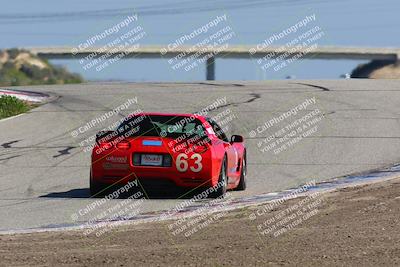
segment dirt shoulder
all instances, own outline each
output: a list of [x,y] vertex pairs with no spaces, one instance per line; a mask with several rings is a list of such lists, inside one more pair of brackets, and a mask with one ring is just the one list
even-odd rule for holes
[[[400,178],[390,181],[339,190],[334,192],[319,195],[311,199],[301,198],[289,200],[276,206],[261,206],[234,211],[202,228],[198,232],[186,237],[183,233],[174,235],[171,229],[171,222],[163,222],[126,226],[115,229],[98,237],[86,237],[79,231],[9,235],[0,236],[0,265],[33,265],[56,266],[62,265],[97,266],[101,265],[122,266],[266,266],[288,265],[327,266],[337,265],[364,266],[400,265]],[[297,219],[291,215],[298,214]]]

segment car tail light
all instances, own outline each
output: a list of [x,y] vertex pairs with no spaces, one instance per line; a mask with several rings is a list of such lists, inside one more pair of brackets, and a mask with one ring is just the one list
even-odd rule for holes
[[108,142],[103,142],[99,144],[99,147],[104,150],[110,149],[112,146],[112,144]]
[[117,142],[116,147],[119,149],[129,149],[131,146],[129,142],[127,141],[122,141],[118,143]]

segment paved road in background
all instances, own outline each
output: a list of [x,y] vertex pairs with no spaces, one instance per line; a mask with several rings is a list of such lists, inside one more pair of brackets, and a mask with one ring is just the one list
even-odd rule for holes
[[[74,220],[83,221],[90,219],[94,213],[82,217],[75,214],[95,200],[88,197],[90,153],[86,153],[80,143],[101,128],[109,126],[134,110],[169,112],[196,112],[221,99],[226,97],[227,103],[220,106],[210,114],[229,113],[232,120],[226,124],[229,128],[229,133],[241,134],[245,137],[248,150],[248,189],[243,192],[232,192],[233,198],[238,198],[286,189],[314,180],[319,181],[389,165],[400,161],[400,81],[368,80],[298,81],[283,81],[257,82],[173,83],[93,83],[78,85],[39,86],[18,88],[59,96],[56,100],[15,118],[0,121],[0,218],[0,230],[18,229],[69,224]],[[310,128],[317,126],[316,131],[302,139],[292,142],[290,147],[274,154],[274,149],[262,152],[266,145],[264,139],[288,125],[294,125],[295,121],[313,111],[318,113],[322,120],[314,121]],[[71,132],[125,103],[130,99],[137,99],[137,104],[132,104],[124,110],[76,137],[72,136]],[[143,203],[141,213],[169,209],[183,200],[171,199],[150,199]],[[306,110],[302,110],[265,130],[257,132],[256,128],[311,99],[315,99],[315,103],[309,104]],[[113,200],[98,209],[103,209],[123,200]],[[288,142],[296,137],[292,137],[282,141],[281,145]]]

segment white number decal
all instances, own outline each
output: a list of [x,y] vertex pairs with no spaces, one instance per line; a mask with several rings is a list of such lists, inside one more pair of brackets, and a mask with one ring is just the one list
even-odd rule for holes
[[182,153],[178,155],[176,159],[176,167],[179,172],[185,172],[187,170],[188,166],[188,161],[187,163],[188,156],[186,154]]
[[191,156],[191,159],[195,159],[195,162],[193,162],[197,165],[196,168],[192,166],[189,168],[194,172],[200,172],[202,170],[202,166],[201,161],[202,161],[202,157],[201,155],[196,153]]
[[[184,153],[182,153],[178,155],[176,159],[176,167],[179,172],[183,172],[187,171],[188,167],[188,156]],[[195,153],[189,158],[196,161],[193,163],[197,166],[193,167],[195,166],[190,166],[190,170],[194,172],[199,172],[202,170],[202,166],[201,162],[202,160],[202,156],[199,154]]]

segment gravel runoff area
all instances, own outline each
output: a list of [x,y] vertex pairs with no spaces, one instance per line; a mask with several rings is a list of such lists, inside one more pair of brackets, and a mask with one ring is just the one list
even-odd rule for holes
[[220,218],[213,217],[215,220],[187,237],[182,233],[173,232],[178,221],[169,221],[123,226],[111,229],[98,237],[94,235],[86,235],[81,231],[52,232],[28,234],[0,235],[0,266],[26,266],[30,265],[51,266],[67,265],[72,266],[251,266],[278,266],[282,265],[317,266],[333,266],[337,265],[356,266],[400,266],[400,177],[392,180],[366,185],[341,189],[331,192],[292,199],[277,203],[246,208],[229,212]]

